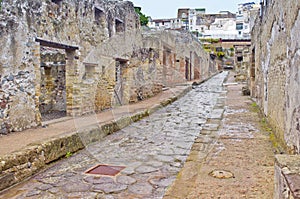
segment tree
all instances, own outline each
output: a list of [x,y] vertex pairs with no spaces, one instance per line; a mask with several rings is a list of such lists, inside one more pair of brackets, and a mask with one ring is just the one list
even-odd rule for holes
[[148,22],[149,21],[147,16],[141,12],[141,7],[135,7],[135,12],[139,15],[140,19],[140,22],[142,26],[147,26]]

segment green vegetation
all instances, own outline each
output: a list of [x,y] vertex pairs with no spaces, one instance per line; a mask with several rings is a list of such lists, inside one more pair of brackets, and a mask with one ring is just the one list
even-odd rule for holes
[[274,133],[272,131],[270,134],[270,140],[273,146],[277,151],[279,147],[280,149],[280,147],[277,141],[277,138],[276,138]]
[[141,12],[141,7],[135,7],[135,12],[139,15],[140,19],[140,22],[142,26],[147,26],[147,25],[149,21],[147,16]]
[[216,52],[217,57],[219,58],[223,58],[225,55],[225,53],[221,51],[220,52]]
[[282,144],[276,136],[269,124],[266,117],[264,116],[260,110],[259,106],[254,102],[251,104],[251,108],[254,112],[258,113],[259,117],[262,118],[260,121],[261,130],[267,132],[269,136],[269,139],[272,144],[275,151],[275,153],[282,153],[284,151],[282,147],[283,146]]
[[253,102],[251,105],[251,106],[256,108],[257,107],[259,106],[255,103],[257,102]]
[[67,158],[71,157],[73,155],[72,152],[67,152],[65,156]]
[[200,39],[201,42],[206,42],[202,45],[204,50],[209,53],[213,53],[218,59],[222,59],[224,58],[226,54],[223,48],[221,47],[217,47],[212,44],[219,43],[220,41],[220,39],[208,38],[203,38],[205,39]]
[[219,43],[220,41],[220,39],[208,38],[204,38],[199,40],[202,42],[215,43]]

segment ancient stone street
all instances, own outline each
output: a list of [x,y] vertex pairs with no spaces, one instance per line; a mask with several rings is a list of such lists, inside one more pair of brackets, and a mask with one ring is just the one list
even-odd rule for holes
[[[89,146],[84,150],[63,161],[59,162],[33,178],[27,182],[15,187],[0,197],[4,198],[16,196],[18,198],[90,198],[96,197],[101,198],[162,198],[168,186],[172,184],[187,158],[194,143],[195,139],[200,137],[204,140],[202,144],[205,149],[215,142],[207,142],[207,136],[200,133],[201,129],[215,129],[218,125],[205,125],[207,118],[221,119],[223,111],[222,106],[224,102],[225,91],[222,86],[223,82],[227,75],[227,72],[223,72],[197,87],[180,99],[172,104],[156,112],[149,117],[131,125],[107,137],[104,141],[98,142]],[[96,176],[85,174],[85,171],[98,164],[105,164],[126,167],[116,177],[101,176]]]
[[[148,117],[106,137],[105,140],[89,145],[82,151],[54,164],[31,179],[3,193],[0,198],[108,198],[145,198],[149,199],[170,198],[192,198],[258,198],[267,199],[272,198],[274,187],[274,156],[268,133],[261,126],[260,120],[256,111],[252,109],[250,98],[241,94],[242,84],[233,83],[233,73],[228,76],[228,72],[224,72],[215,76],[206,82],[196,87],[182,98]],[[87,174],[86,171],[100,164],[125,167],[117,176]],[[226,78],[230,79],[223,84]]]
[[[213,1],[191,3],[170,1],[106,0],[0,0],[0,199],[96,198],[111,199],[239,199],[243,198],[264,199],[300,199],[300,17],[300,0],[267,0],[224,2]],[[223,10],[212,13],[210,8]]]

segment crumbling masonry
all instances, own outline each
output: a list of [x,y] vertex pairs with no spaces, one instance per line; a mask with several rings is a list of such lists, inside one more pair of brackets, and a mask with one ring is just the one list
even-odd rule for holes
[[141,31],[138,17],[131,2],[127,1],[85,0],[81,1],[69,0],[3,0],[0,13],[0,42],[2,46],[0,53],[0,134],[6,134],[10,132],[22,130],[40,125],[46,114],[56,112],[72,116],[78,116],[104,110],[117,105],[135,102],[153,96],[162,91],[162,87],[171,86],[183,83],[188,80],[201,79],[207,78],[215,72],[215,67],[207,54],[203,51],[199,42],[187,33],[173,32],[153,32]]
[[[283,1],[277,0],[263,0],[260,16],[256,20],[254,29],[252,31],[252,66],[250,70],[252,96],[256,98],[263,110],[273,128],[275,135],[280,143],[285,146],[287,154],[300,154],[300,77],[299,73],[300,59],[300,0]],[[276,174],[275,198],[299,198],[299,187],[300,189],[299,176],[300,160],[299,155],[283,155],[277,156],[276,165]]]

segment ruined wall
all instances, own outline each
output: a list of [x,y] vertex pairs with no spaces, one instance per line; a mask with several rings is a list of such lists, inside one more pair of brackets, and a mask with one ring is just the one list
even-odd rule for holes
[[0,134],[4,134],[14,131],[19,131],[35,126],[40,125],[46,114],[57,111],[64,112],[70,116],[79,116],[104,110],[117,105],[135,102],[151,97],[162,91],[163,86],[173,86],[196,78],[200,80],[208,77],[213,74],[216,70],[209,57],[203,50],[200,43],[188,33],[176,32],[157,32],[152,35],[141,31],[138,17],[131,2],[125,1],[91,0],[78,1],[74,0],[40,0],[3,0],[0,15],[0,42],[3,46],[0,51]]
[[252,95],[257,98],[258,103],[263,109],[273,127],[277,137],[288,146],[290,152],[300,153],[300,106],[300,78],[299,74],[300,56],[300,9],[300,3],[298,0],[284,1],[274,0],[263,9],[262,16],[256,19],[256,25],[252,32],[253,47],[255,66],[255,73],[252,88]]
[[187,81],[196,80],[201,80],[205,79],[215,73],[216,69],[215,65],[210,64],[211,60],[208,53],[203,50],[202,46],[198,40],[193,37],[190,33],[178,31],[148,31],[143,33],[144,40],[144,44],[145,48],[157,49],[159,52],[159,59],[157,59],[157,81],[158,81],[167,86],[172,86],[183,83]]
[[[77,1],[73,0],[59,1],[53,1],[43,0],[39,1],[31,0],[3,0],[0,13],[0,42],[2,45],[0,52],[0,133],[5,134],[12,131],[18,131],[35,126],[41,123],[41,116],[40,112],[41,104],[46,101],[40,98],[47,96],[43,87],[43,72],[41,69],[41,48],[45,45],[54,45],[54,47],[61,48],[65,51],[66,67],[65,81],[66,103],[66,110],[69,115],[77,115],[89,112],[93,109],[93,103],[87,107],[81,103],[84,101],[88,103],[94,101],[96,94],[88,95],[89,101],[87,101],[85,95],[95,88],[91,84],[93,78],[86,78],[86,74],[95,70],[95,75],[100,74],[100,69],[94,65],[85,67],[84,61],[91,51],[104,42],[122,31],[129,31],[139,29],[139,21],[131,2],[96,0],[91,0]],[[37,38],[48,42],[44,43],[38,42]],[[78,50],[67,47],[78,46]],[[110,65],[105,65],[106,69]],[[86,72],[87,69],[91,69],[90,71]],[[109,86],[115,86],[110,83]],[[112,53],[109,57],[113,57]],[[51,69],[52,73],[55,71]]]

